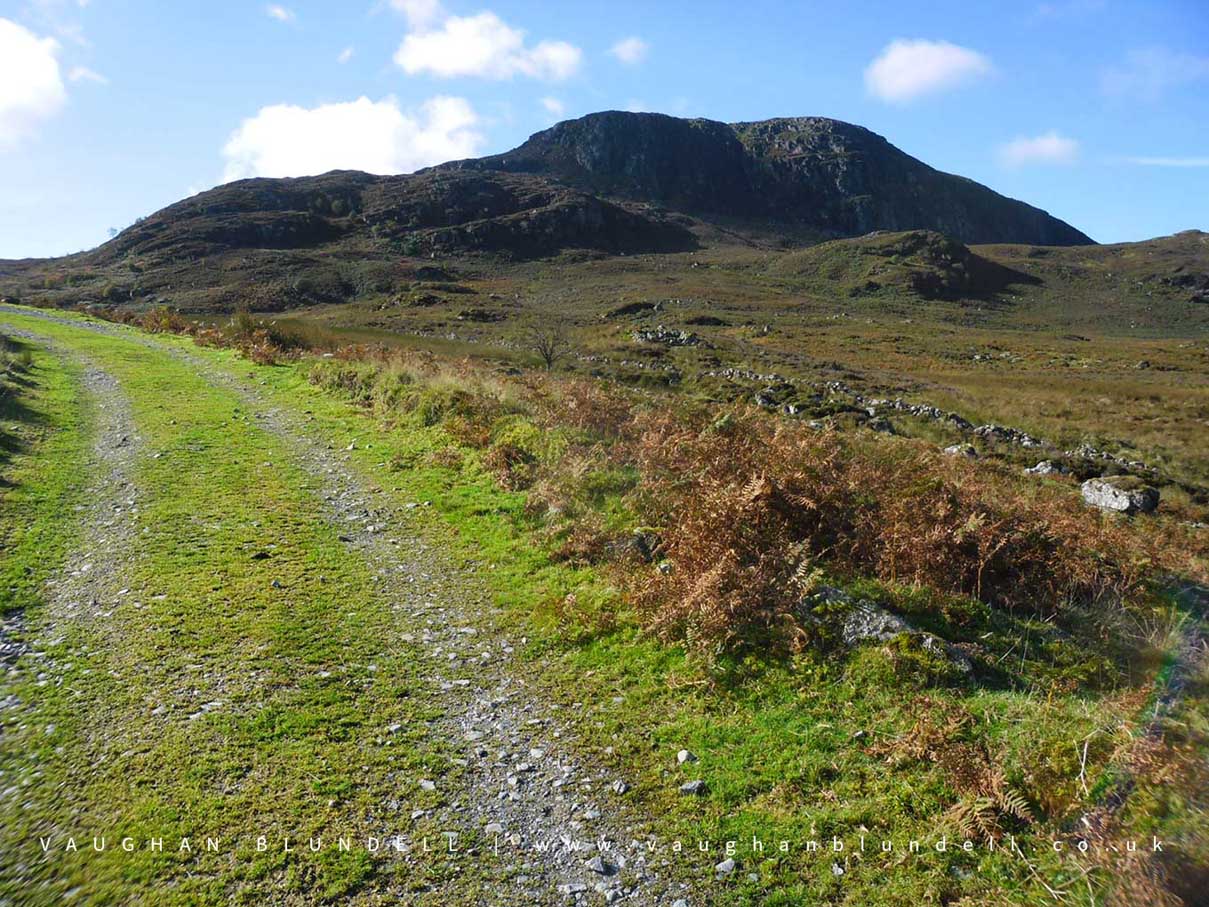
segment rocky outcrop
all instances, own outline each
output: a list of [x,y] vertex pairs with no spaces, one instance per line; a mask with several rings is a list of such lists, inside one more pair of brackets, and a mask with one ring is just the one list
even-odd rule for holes
[[866,399],[847,388],[835,388],[832,390],[853,396],[857,403],[865,408],[871,416],[876,415],[880,410],[887,409],[905,413],[923,419],[947,424],[961,431],[971,430],[972,426],[970,422],[959,415],[928,404],[912,404],[898,397],[892,400],[875,398]]
[[1049,245],[1091,244],[1088,236],[1041,210],[1002,196],[976,182],[934,170],[863,127],[821,117],[786,118],[729,124],[703,119],[682,119],[660,114],[607,111],[560,123],[504,154],[442,165],[441,170],[489,170],[542,175],[586,191],[662,205],[692,214],[761,219],[811,228],[832,236],[857,236],[877,230],[934,230],[968,243],[1010,242]]
[[239,249],[303,249],[344,241],[425,256],[467,251],[504,252],[523,257],[545,256],[570,247],[612,252],[673,251],[695,248],[695,242],[686,229],[656,215],[641,212],[539,177],[498,173],[433,173],[398,176],[377,176],[351,171],[337,171],[320,176],[289,179],[250,179],[227,184],[178,202],[136,223],[88,256],[98,264],[133,257],[203,257]]
[[632,339],[636,342],[658,344],[673,347],[699,346],[704,344],[699,336],[691,332],[675,329],[670,329],[660,325],[652,329],[640,329],[632,332]]
[[1154,511],[1159,503],[1160,495],[1158,490],[1134,477],[1123,476],[1088,479],[1081,487],[1081,492],[1084,502],[1101,509],[1129,514],[1140,512],[1145,513]]
[[952,237],[928,228],[894,232],[881,230],[857,237],[833,240],[777,257],[769,264],[769,274],[795,283],[817,281],[822,275],[835,291],[849,297],[861,297],[885,293],[929,299],[993,298],[1015,284],[1037,284],[1036,278],[1020,270],[1006,267],[978,254]]

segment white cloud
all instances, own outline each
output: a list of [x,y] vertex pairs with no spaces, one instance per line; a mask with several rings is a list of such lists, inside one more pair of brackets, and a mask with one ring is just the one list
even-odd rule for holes
[[1186,168],[1209,167],[1209,157],[1129,157],[1124,160],[1131,164],[1147,166]]
[[1032,164],[1069,164],[1074,162],[1078,156],[1079,146],[1077,141],[1061,135],[1054,130],[1042,135],[1031,137],[1019,137],[1000,147],[998,155],[1000,161],[1004,166],[1017,167]]
[[562,117],[565,112],[565,104],[559,99],[552,97],[543,97],[540,102],[543,108],[549,113],[556,117]]
[[351,60],[355,52],[353,47],[349,46],[342,50],[337,57],[337,62],[340,64],[346,64]]
[[408,74],[427,72],[439,77],[474,76],[495,79],[507,79],[519,74],[538,79],[561,80],[570,77],[578,69],[582,59],[580,48],[561,41],[543,41],[530,48],[525,46],[525,31],[510,27],[492,12],[483,12],[473,16],[447,18],[440,29],[407,34],[394,56],[394,61]]
[[66,93],[57,58],[59,46],[53,38],[40,38],[25,28],[7,19],[0,18],[0,151],[10,150],[34,132],[39,123],[55,115],[66,101]]
[[393,97],[374,102],[363,96],[355,101],[322,105],[310,109],[287,104],[261,108],[255,116],[245,120],[232,134],[223,149],[226,181],[253,176],[283,177],[319,174],[334,169],[355,169],[380,174],[407,172],[448,160],[475,156],[485,140],[477,130],[479,118],[469,103],[463,98],[440,96],[432,98],[414,112],[404,112]]
[[70,82],[88,81],[103,85],[108,85],[109,81],[107,77],[85,66],[75,66],[69,71],[68,78]]
[[423,30],[439,21],[445,17],[445,12],[439,0],[390,0],[390,5],[405,16],[411,29]]
[[1159,46],[1131,51],[1127,56],[1124,64],[1104,70],[1101,74],[1101,86],[1106,93],[1118,95],[1129,95],[1151,100],[1156,99],[1168,89],[1209,78],[1209,57],[1173,51]]
[[289,23],[294,21],[296,17],[293,11],[281,5],[275,4],[271,4],[265,7],[266,14],[271,18],[281,22]]
[[646,56],[649,50],[649,45],[638,36],[630,36],[619,41],[611,47],[609,52],[620,61],[628,65],[633,65],[642,61]]
[[868,92],[881,100],[894,103],[907,102],[923,95],[958,87],[992,72],[992,64],[988,57],[976,51],[943,41],[895,39],[865,70],[865,81]]

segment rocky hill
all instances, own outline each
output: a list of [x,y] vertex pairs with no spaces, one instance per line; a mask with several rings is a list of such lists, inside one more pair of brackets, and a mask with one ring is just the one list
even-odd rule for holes
[[[457,304],[468,281],[486,292],[573,298],[575,307],[615,306],[622,289],[605,262],[616,256],[620,273],[641,272],[641,292],[683,281],[699,296],[717,296],[724,276],[737,296],[764,300],[769,290],[821,299],[975,300],[1031,309],[1034,320],[1113,325],[1200,325],[1209,295],[1209,251],[1200,232],[1129,245],[1099,246],[1062,221],[968,180],[935,171],[861,127],[816,117],[731,125],[657,115],[606,112],[559,124],[504,155],[451,163],[409,175],[378,176],[345,170],[304,178],[241,180],[198,194],[153,213],[94,250],[53,260],[0,261],[0,296],[46,305],[166,305],[188,312],[230,311],[241,306],[268,312],[355,302],[374,312],[411,310],[413,299],[445,298]],[[705,259],[732,263],[705,277]]]
[[839,298],[875,294],[885,291],[911,294],[923,299],[981,298],[1000,292],[1015,284],[1037,284],[1037,277],[990,260],[949,237],[933,231],[915,230],[903,232],[875,232],[862,237],[830,241],[778,257],[768,269],[773,276],[814,284],[821,290],[829,289]]
[[971,180],[937,171],[860,126],[820,117],[786,118],[731,124],[701,119],[682,119],[660,114],[608,111],[557,124],[505,154],[441,165],[437,170],[522,173],[546,176],[585,191],[662,205],[698,215],[722,215],[813,228],[831,237],[859,235],[876,230],[934,229],[968,243],[1091,244],[1089,236],[1037,208],[1005,197]]
[[568,247],[595,249],[608,252],[669,251],[691,247],[692,238],[684,228],[539,177],[503,173],[433,172],[415,175],[377,176],[355,171],[334,171],[321,176],[286,179],[248,179],[224,185],[171,205],[129,228],[90,255],[98,264],[135,256],[182,258],[212,255],[236,249],[302,249],[338,244],[409,253],[506,252],[525,257],[544,255]]

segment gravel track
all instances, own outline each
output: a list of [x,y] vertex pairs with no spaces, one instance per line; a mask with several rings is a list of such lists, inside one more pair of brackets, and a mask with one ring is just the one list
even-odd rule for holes
[[[626,802],[624,780],[582,759],[555,706],[530,693],[514,654],[521,642],[490,632],[490,613],[497,609],[474,575],[455,569],[439,550],[425,543],[415,524],[422,501],[398,509],[383,493],[357,478],[351,466],[347,439],[316,439],[304,415],[269,406],[256,385],[194,355],[118,325],[83,322],[20,309],[21,314],[127,339],[183,360],[210,384],[235,392],[254,413],[257,426],[284,442],[296,464],[314,479],[323,517],[337,529],[348,552],[370,565],[380,599],[398,614],[404,640],[419,645],[428,655],[430,692],[445,712],[433,731],[459,748],[464,782],[443,791],[440,780],[432,781],[443,802],[427,816],[452,833],[478,832],[491,852],[477,864],[492,881],[484,904],[555,904],[594,903],[666,904],[689,900],[685,886],[673,878],[665,858],[648,848],[645,822]],[[120,563],[100,555],[122,549],[121,540],[130,532],[138,499],[128,478],[138,445],[125,401],[114,379],[87,365],[85,379],[102,415],[92,466],[86,538],[52,588],[52,621],[86,611],[100,601],[96,589],[116,587]],[[382,804],[383,836],[401,834],[387,824],[388,804]],[[406,789],[421,779],[398,778],[399,787]],[[407,862],[415,845],[403,834]]]
[[[93,418],[92,440],[84,470],[89,480],[82,491],[76,517],[82,531],[76,548],[47,583],[47,610],[38,632],[53,636],[60,621],[92,619],[104,613],[121,587],[123,568],[135,530],[140,499],[132,477],[141,446],[128,399],[115,378],[85,359],[82,364],[81,389]],[[61,357],[69,355],[46,338],[30,332],[9,327],[7,333],[35,342]]]
[[[91,630],[100,631],[88,645],[101,646],[111,630],[106,619],[125,591],[122,581],[136,525],[140,497],[131,477],[141,446],[128,401],[114,377],[84,360],[80,385],[91,417],[92,441],[85,466],[86,481],[77,506],[79,537],[75,548],[46,582],[44,604],[35,623],[27,624],[24,614],[10,614],[0,635],[0,664],[11,683],[25,672],[34,672],[37,685],[62,683],[61,666],[46,652],[62,642],[67,623],[87,621]],[[13,709],[13,716],[4,716],[4,728],[17,727],[17,734],[11,741],[5,733],[4,746],[20,747],[19,735],[36,723],[36,702],[23,702],[10,692],[0,699],[0,714]],[[21,775],[40,770],[36,764],[14,763],[17,767],[0,787],[0,799],[25,797]],[[5,332],[35,342],[61,357],[69,354],[36,334],[8,327]],[[24,871],[21,865],[5,866],[5,871],[20,876]],[[66,657],[87,659],[86,649],[69,652]],[[92,742],[104,746],[110,739],[104,735]]]

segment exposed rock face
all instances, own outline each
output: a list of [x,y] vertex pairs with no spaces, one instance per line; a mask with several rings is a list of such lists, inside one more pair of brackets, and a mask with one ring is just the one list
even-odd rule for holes
[[[1189,300],[1194,303],[1209,303],[1209,273],[1186,269],[1181,265],[1175,273],[1161,279],[1164,284],[1187,291]],[[1187,239],[1197,239],[1204,242],[1205,235],[1197,231],[1186,231],[1176,236]]]
[[811,226],[836,236],[860,235],[876,230],[936,230],[971,243],[1011,242],[1050,245],[1091,244],[1088,236],[1041,210],[998,194],[970,180],[936,171],[862,127],[820,117],[784,118],[730,125],[703,119],[681,119],[660,114],[607,111],[560,123],[505,154],[442,165],[449,170],[498,170],[547,176],[587,191],[660,204],[691,213],[769,219],[782,223]]
[[1088,479],[1080,488],[1084,502],[1102,509],[1130,514],[1137,512],[1144,513],[1154,511],[1159,503],[1160,495],[1157,489],[1144,483],[1135,477],[1121,476]]

